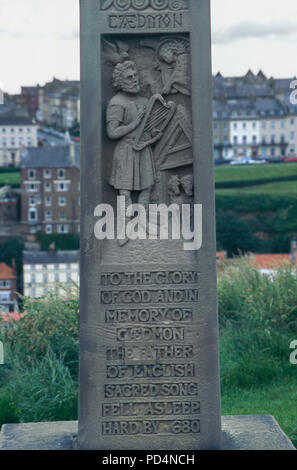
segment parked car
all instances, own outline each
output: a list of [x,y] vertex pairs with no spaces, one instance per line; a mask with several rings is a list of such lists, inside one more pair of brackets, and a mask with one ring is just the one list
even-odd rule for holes
[[292,156],[294,157],[286,157],[284,160],[285,163],[296,163],[297,161],[297,156]]

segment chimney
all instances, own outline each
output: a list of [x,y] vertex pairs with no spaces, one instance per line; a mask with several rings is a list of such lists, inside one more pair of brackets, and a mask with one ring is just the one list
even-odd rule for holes
[[72,166],[75,166],[76,165],[75,154],[75,145],[73,141],[71,141],[70,144],[70,157]]
[[297,241],[296,239],[291,241],[291,254],[290,252],[292,264],[295,266],[296,265],[297,257]]

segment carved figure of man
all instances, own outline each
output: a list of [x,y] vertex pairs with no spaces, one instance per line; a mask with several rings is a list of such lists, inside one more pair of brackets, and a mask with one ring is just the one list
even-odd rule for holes
[[159,66],[161,70],[163,84],[164,86],[161,94],[167,95],[171,93],[181,93],[187,96],[191,95],[190,88],[189,57],[189,43],[185,40],[180,40],[174,39],[172,40],[167,40],[163,42],[158,51]]
[[113,86],[118,93],[112,98],[108,105],[107,112],[107,131],[108,135],[111,140],[117,141],[114,151],[111,174],[109,182],[118,191],[120,195],[125,197],[127,207],[132,203],[131,194],[134,190],[139,192],[138,202],[145,205],[149,204],[151,191],[155,181],[155,172],[152,151],[149,146],[145,146],[136,151],[133,147],[137,133],[137,130],[143,119],[148,101],[145,97],[139,97],[140,87],[138,73],[136,65],[133,61],[126,61],[115,66],[113,74]]

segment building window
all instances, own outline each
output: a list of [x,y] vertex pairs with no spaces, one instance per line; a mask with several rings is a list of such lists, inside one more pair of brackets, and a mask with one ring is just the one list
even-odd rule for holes
[[60,214],[60,219],[61,221],[65,221],[66,219],[66,215],[65,211],[61,211]]
[[247,136],[243,136],[242,139],[244,145],[248,144],[247,143]]
[[257,136],[255,135],[254,134],[252,138],[253,144],[254,145],[258,144],[257,143]]
[[266,127],[266,123],[264,120],[262,123],[262,128],[265,129]]
[[10,288],[11,286],[11,281],[9,280],[1,280],[0,283],[0,288]]
[[235,137],[234,135],[233,140],[234,145],[237,145],[238,141],[238,137],[236,135]]
[[290,141],[293,142],[295,141],[295,132],[293,131],[291,132],[290,133]]
[[9,302],[10,300],[10,293],[8,292],[0,292],[0,301],[3,302]]
[[35,206],[37,202],[35,197],[30,197],[29,200],[29,205],[31,206]]
[[35,179],[36,175],[36,170],[31,169],[29,170],[28,171],[28,178],[31,179]]
[[271,135],[271,144],[274,145],[275,143],[275,135]]
[[61,206],[66,206],[66,197],[59,197],[58,202],[60,207]]
[[47,178],[51,178],[51,170],[47,169],[45,170],[44,171],[44,177]]
[[49,207],[50,206],[52,205],[52,198],[51,196],[47,196],[45,199],[45,205]]
[[52,211],[46,211],[45,215],[45,219],[48,221],[51,221],[52,219]]
[[39,188],[39,184],[35,183],[30,183],[32,184],[27,183],[26,186],[26,191],[29,192],[38,192]]
[[266,136],[263,136],[262,139],[262,144],[265,145],[266,143]]
[[58,178],[61,179],[65,179],[65,169],[58,169]]
[[50,183],[46,183],[45,186],[45,191],[47,192],[51,192],[51,190],[52,188]]
[[23,128],[19,128],[19,132],[22,133],[23,132]]
[[64,224],[59,224],[58,227],[58,233],[63,234],[63,233],[67,234],[68,232],[68,225]]
[[46,224],[46,234],[52,234],[52,225],[48,224],[47,226]]
[[28,221],[31,222],[36,222],[37,220],[37,209],[35,208],[30,208],[28,211]]
[[233,126],[234,129],[237,129],[237,123],[234,123]]
[[68,183],[64,183],[60,182],[62,183],[56,183],[56,191],[59,192],[64,192],[68,191],[68,187],[69,187]]
[[246,123],[244,121],[242,125],[243,129],[246,129]]
[[293,125],[295,124],[295,120],[293,117],[290,121],[290,124]]

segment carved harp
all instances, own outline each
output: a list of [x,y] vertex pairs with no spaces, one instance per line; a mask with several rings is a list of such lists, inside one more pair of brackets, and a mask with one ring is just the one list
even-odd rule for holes
[[156,94],[151,97],[147,108],[146,113],[140,126],[133,146],[134,150],[139,151],[155,142],[160,139],[160,135],[166,128],[173,116],[176,108],[175,103],[171,102],[166,103],[163,97],[159,94]]

